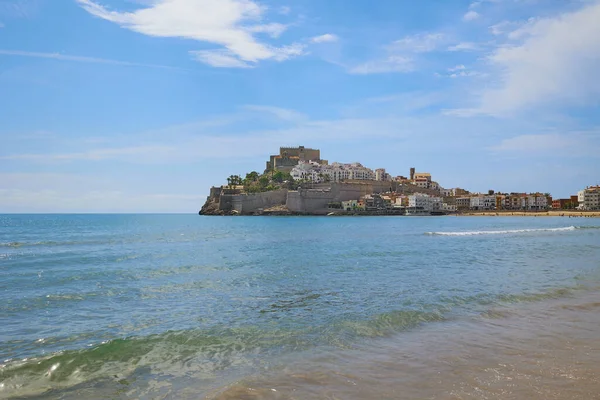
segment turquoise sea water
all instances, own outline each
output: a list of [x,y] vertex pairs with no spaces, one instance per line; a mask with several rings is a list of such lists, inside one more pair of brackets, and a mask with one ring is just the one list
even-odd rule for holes
[[373,339],[393,337],[478,315],[497,305],[538,302],[597,288],[600,284],[600,220],[591,218],[515,217],[202,217],[193,215],[0,215],[0,399],[21,396],[46,396],[52,398],[76,398],[81,391],[94,389],[100,398],[200,397],[246,376],[264,373],[288,361],[331,348],[341,352]]

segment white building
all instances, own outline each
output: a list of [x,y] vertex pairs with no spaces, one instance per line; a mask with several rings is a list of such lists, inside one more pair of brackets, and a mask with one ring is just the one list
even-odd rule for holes
[[343,201],[341,202],[342,206],[342,209],[345,211],[352,211],[358,209],[358,200],[349,200],[347,201]]
[[[296,180],[307,180],[315,183],[326,182],[340,182],[346,180],[374,180],[376,175],[372,170],[363,166],[359,163],[344,164],[340,163],[333,163],[330,165],[322,165],[313,161],[300,161],[291,171],[292,177]],[[385,172],[380,176],[384,179],[389,176]]]
[[578,200],[579,204],[578,208],[581,210],[600,210],[600,186],[592,186],[578,192]]
[[544,210],[548,208],[548,204],[547,197],[541,194],[531,194],[521,198],[521,208],[525,210]]
[[469,197],[459,197],[455,199],[455,202],[457,209],[466,210],[464,209],[469,209],[471,205],[471,198]]
[[452,204],[442,203],[442,210],[448,212],[456,212],[457,210],[457,206],[454,204]]
[[391,180],[391,176],[388,174],[384,168],[379,168],[375,170],[375,180],[380,181],[389,181]]
[[320,164],[313,161],[301,161],[291,170],[290,174],[294,180],[306,180],[311,182],[318,183],[322,182],[326,179],[321,171],[322,167]]
[[413,184],[421,188],[424,188],[429,189],[431,186],[432,181],[431,174],[429,173],[415,173],[414,175],[414,179]]
[[416,193],[408,196],[408,208],[421,209],[427,211],[438,211],[442,209],[442,200],[440,197],[430,196],[426,194]]
[[439,189],[441,196],[446,197],[454,196],[454,190],[452,189],[445,189],[440,187]]
[[496,197],[488,195],[480,195],[478,196],[474,196],[470,198],[470,208],[474,210],[492,210],[496,208]]

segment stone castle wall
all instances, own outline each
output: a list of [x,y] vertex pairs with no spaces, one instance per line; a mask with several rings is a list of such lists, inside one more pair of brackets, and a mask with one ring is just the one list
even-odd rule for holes
[[[329,203],[353,200],[357,200],[363,195],[374,193],[373,184],[361,182],[359,183],[343,183],[323,184],[315,185],[315,188],[303,189],[288,192],[286,206],[290,211],[295,212],[317,214],[324,214],[330,211],[328,207]],[[376,185],[375,190],[384,191],[379,189],[380,185]],[[384,190],[389,190],[389,186],[388,188]]]
[[231,196],[231,210],[235,210],[241,214],[251,214],[256,212],[260,209],[264,209],[278,205],[285,205],[288,191],[285,189],[253,194],[240,194]]
[[385,192],[396,189],[396,182],[366,181],[354,181],[352,182],[315,184],[297,191],[289,191],[284,189],[254,194],[229,194],[221,193],[219,200],[219,210],[226,212],[236,211],[241,214],[253,214],[261,209],[265,209],[279,205],[285,205],[292,212],[315,214],[325,214],[329,212],[329,203],[353,200],[357,200],[361,197],[369,194]]
[[280,154],[282,157],[284,153],[287,153],[288,157],[293,156],[298,157],[303,160],[316,160],[320,159],[320,149],[315,149],[300,147],[280,147]]

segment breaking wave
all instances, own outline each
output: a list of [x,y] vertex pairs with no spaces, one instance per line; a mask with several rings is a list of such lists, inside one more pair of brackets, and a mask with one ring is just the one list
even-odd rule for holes
[[426,232],[427,235],[452,236],[467,236],[482,235],[505,234],[517,234],[521,233],[542,232],[554,232],[573,231],[579,228],[573,226],[568,227],[554,228],[523,229],[506,230],[488,231],[479,231],[445,232]]

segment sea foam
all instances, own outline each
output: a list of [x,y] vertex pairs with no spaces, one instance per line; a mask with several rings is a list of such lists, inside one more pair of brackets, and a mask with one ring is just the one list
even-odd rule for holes
[[505,230],[489,231],[474,231],[440,232],[426,232],[427,235],[454,236],[467,236],[482,235],[505,234],[517,234],[521,233],[542,232],[553,232],[572,231],[578,228],[574,226],[568,226],[570,227],[552,228],[524,229]]

